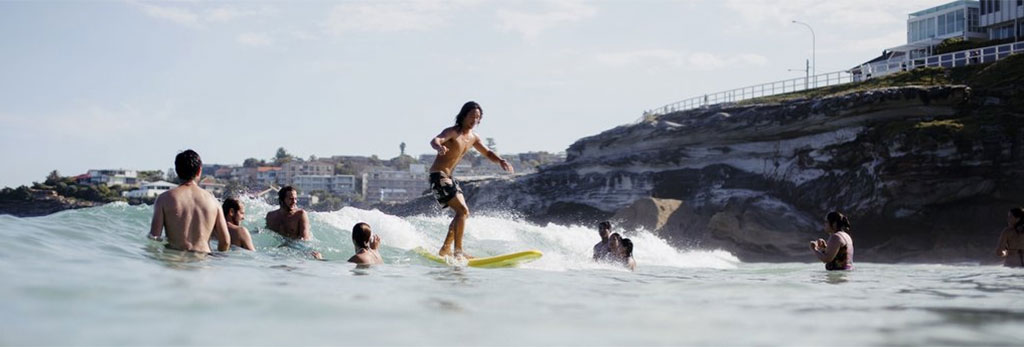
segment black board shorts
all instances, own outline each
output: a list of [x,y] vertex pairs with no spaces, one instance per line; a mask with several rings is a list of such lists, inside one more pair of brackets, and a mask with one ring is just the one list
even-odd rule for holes
[[[462,192],[459,182],[454,179],[441,172],[430,172],[429,180],[434,197],[440,204],[447,207],[447,203],[457,195]],[[449,178],[451,182],[443,182],[443,178]]]

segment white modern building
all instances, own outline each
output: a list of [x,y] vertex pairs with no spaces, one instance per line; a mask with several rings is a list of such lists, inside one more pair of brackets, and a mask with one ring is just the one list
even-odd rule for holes
[[952,38],[961,38],[965,40],[986,40],[987,36],[979,23],[980,3],[976,0],[959,0],[909,14],[907,22],[907,44],[886,50],[897,53],[893,56],[901,58],[903,54],[909,55],[909,59],[913,59],[931,55],[933,48],[944,40]]
[[148,182],[141,185],[140,189],[130,191],[122,192],[122,196],[130,198],[154,198],[178,185],[164,181],[157,181],[155,182]]
[[990,40],[1019,39],[1024,36],[1024,4],[1024,0],[981,0],[979,5],[980,19],[980,26]]
[[134,186],[138,184],[138,173],[134,170],[108,169],[90,169],[81,183],[92,184],[106,184],[107,186],[120,185]]

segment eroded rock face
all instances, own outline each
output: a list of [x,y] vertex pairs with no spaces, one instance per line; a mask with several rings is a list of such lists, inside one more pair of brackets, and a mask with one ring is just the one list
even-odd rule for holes
[[658,231],[680,247],[718,247],[734,252],[745,260],[812,260],[806,242],[823,236],[823,215],[834,208],[851,216],[858,261],[938,260],[942,261],[985,260],[1005,220],[1006,209],[1024,201],[1021,111],[972,100],[968,86],[952,86],[888,88],[813,100],[800,100],[771,105],[725,106],[668,114],[651,121],[622,126],[579,140],[568,148],[568,161],[528,176],[472,182],[464,186],[470,207],[476,211],[499,210],[516,212],[533,221],[592,224],[646,198],[679,200],[678,216],[658,216]]

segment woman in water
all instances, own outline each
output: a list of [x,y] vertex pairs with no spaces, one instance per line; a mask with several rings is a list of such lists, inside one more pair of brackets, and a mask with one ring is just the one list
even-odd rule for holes
[[1007,226],[1002,232],[1000,236],[996,251],[998,256],[1005,258],[1004,262],[1004,266],[1011,267],[1024,267],[1024,208],[1020,207],[1010,208],[1007,217]]
[[810,242],[810,247],[819,260],[825,263],[826,270],[850,270],[853,266],[852,262],[854,250],[852,239],[849,234],[851,225],[847,217],[837,211],[832,211],[826,215],[825,226],[825,232],[830,235],[827,241],[820,239]]

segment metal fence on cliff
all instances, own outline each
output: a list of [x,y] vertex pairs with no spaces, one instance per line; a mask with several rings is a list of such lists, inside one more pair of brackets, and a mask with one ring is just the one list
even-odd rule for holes
[[970,49],[954,52],[912,59],[905,59],[882,61],[861,66],[861,77],[855,77],[851,70],[832,72],[801,78],[796,78],[750,86],[693,97],[645,111],[638,121],[642,121],[651,117],[708,106],[800,91],[849,83],[922,67],[941,67],[948,68],[994,62],[1015,53],[1024,52],[1024,41]]

